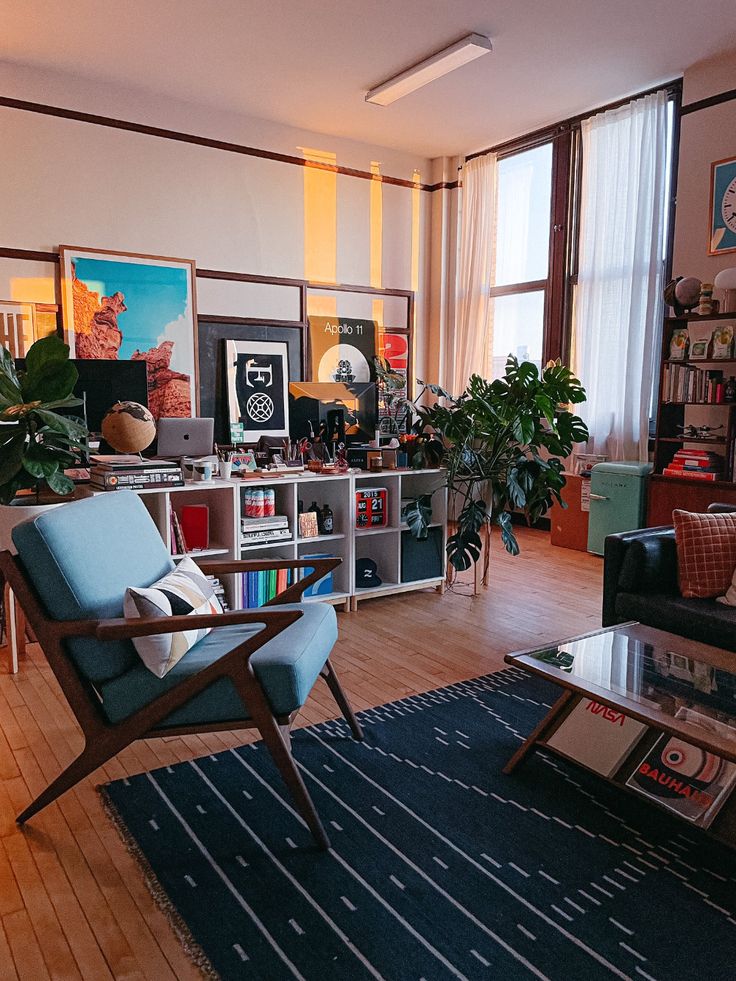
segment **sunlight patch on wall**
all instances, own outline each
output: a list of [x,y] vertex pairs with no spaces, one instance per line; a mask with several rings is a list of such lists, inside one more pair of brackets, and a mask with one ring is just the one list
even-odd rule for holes
[[10,296],[6,298],[14,301],[53,304],[57,302],[54,277],[10,277]]

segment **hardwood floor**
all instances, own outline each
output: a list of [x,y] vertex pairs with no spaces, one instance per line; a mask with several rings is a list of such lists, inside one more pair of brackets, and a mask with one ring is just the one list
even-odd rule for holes
[[[81,736],[38,647],[32,644],[17,676],[8,675],[4,656],[0,676],[0,981],[56,979],[146,979],[166,981],[199,977],[150,895],[139,870],[104,813],[94,786],[109,780],[227,748],[248,740],[239,732],[139,742],[19,830],[13,818],[81,748]],[[494,539],[490,587],[474,599],[463,585],[442,597],[432,591],[362,602],[357,614],[340,614],[340,640],[332,660],[356,710],[503,668],[504,653],[593,629],[600,625],[602,561],[590,555],[550,546],[548,534],[520,529],[521,556],[511,559]],[[299,721],[306,725],[338,714],[325,685],[319,681]]]

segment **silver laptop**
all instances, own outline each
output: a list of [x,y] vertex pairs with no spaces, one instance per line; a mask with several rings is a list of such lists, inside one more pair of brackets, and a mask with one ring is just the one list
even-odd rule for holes
[[157,456],[161,458],[201,457],[210,455],[213,451],[214,418],[196,417],[194,418],[162,418],[158,421],[157,432],[158,437],[157,450]]

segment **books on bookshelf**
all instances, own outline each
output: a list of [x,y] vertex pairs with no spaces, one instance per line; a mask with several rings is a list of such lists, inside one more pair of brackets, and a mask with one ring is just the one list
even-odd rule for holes
[[[709,827],[731,792],[736,782],[736,765],[714,753],[692,745],[681,738],[662,734],[627,779],[627,786],[691,822],[705,828]],[[733,739],[736,734],[730,726],[683,706],[677,710],[675,717],[703,729]]]
[[571,711],[546,742],[550,747],[608,778],[614,775],[646,731],[647,726],[618,711],[590,699],[583,699]]
[[287,515],[276,515],[271,517],[241,518],[241,546],[249,546],[267,544],[274,542],[291,541],[292,535]]
[[703,369],[684,364],[666,364],[664,369],[661,398],[664,403],[688,402],[706,404],[719,404],[724,402],[724,379],[722,370],[708,369]]
[[134,490],[170,488],[185,485],[181,467],[174,461],[144,459],[135,455],[105,455],[93,454],[90,458],[90,483],[95,490],[112,491],[124,488]]
[[189,550],[184,536],[179,517],[176,511],[169,504],[170,537],[171,549],[172,555],[182,555],[187,554]]
[[717,453],[700,449],[690,449],[684,448],[677,451],[669,465],[663,471],[663,475],[699,480],[713,481],[723,479],[725,463],[724,457]]
[[244,573],[242,577],[242,609],[250,609],[257,608],[265,604],[287,589],[294,582],[297,570],[284,569],[263,570]]
[[207,575],[206,577],[219,601],[223,611],[227,612],[229,608],[224,587],[219,579],[213,575]]

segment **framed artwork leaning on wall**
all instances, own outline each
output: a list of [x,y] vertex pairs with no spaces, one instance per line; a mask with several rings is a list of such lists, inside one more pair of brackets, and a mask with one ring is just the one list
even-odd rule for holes
[[196,302],[195,264],[193,260],[83,248],[61,245],[60,249],[64,332],[73,357],[85,359],[144,360],[147,366],[149,407],[154,417],[189,416],[198,413]]

